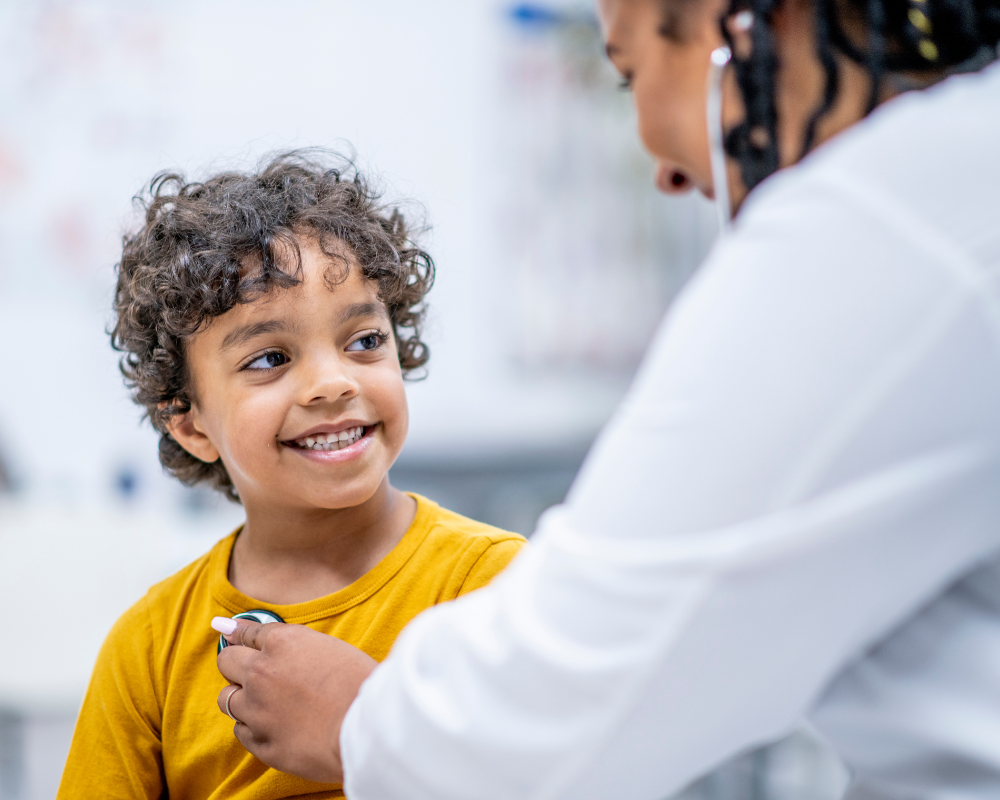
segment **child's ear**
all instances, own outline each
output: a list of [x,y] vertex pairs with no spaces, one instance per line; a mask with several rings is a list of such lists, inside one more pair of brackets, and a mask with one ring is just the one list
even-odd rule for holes
[[189,453],[196,458],[207,463],[212,463],[220,459],[220,454],[201,427],[197,409],[193,406],[188,412],[168,417],[166,424],[168,431],[174,440]]

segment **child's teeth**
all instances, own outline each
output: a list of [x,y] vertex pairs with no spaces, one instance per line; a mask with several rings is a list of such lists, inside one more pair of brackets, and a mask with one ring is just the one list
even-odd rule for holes
[[337,433],[321,434],[308,437],[300,441],[303,448],[308,449],[328,451],[341,449],[354,443],[361,438],[364,432],[364,427],[357,427]]

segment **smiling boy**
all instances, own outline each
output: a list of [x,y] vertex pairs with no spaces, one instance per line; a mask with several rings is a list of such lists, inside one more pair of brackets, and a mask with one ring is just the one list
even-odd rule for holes
[[388,471],[403,447],[409,423],[403,374],[426,363],[427,349],[419,339],[423,299],[433,280],[433,262],[409,238],[401,215],[383,208],[360,176],[350,178],[301,154],[288,154],[251,174],[225,173],[202,183],[186,183],[178,176],[160,176],[152,182],[144,226],[126,239],[118,277],[114,345],[125,353],[122,370],[159,434],[163,467],[187,484],[208,483],[244,505],[247,522],[197,561],[156,586],[118,621],[101,650],[74,735],[58,798],[240,798],[341,797],[340,786],[312,783],[271,770],[245,751],[232,735],[233,721],[213,710],[213,701],[225,684],[214,666],[218,640],[208,625],[212,618],[257,610],[337,636],[381,661],[404,626],[420,611],[481,587],[506,566],[524,543],[522,538],[464,518],[389,485]]

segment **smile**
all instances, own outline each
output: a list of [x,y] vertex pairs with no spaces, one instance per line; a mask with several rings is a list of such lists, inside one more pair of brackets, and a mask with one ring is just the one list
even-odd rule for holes
[[364,427],[358,426],[334,433],[312,435],[287,443],[297,448],[316,451],[336,451],[351,446],[362,438],[371,426]]

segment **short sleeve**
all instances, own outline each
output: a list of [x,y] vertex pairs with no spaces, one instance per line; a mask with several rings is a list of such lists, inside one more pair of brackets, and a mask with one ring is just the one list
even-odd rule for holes
[[75,729],[57,800],[87,800],[98,797],[114,800],[158,799],[164,796],[165,780],[163,774],[159,707],[154,690],[151,662],[153,644],[151,623],[146,602],[144,598],[123,615],[111,630],[100,651]]
[[492,543],[473,565],[466,577],[458,594],[463,595],[488,585],[496,575],[503,571],[527,543],[523,538],[511,538]]

